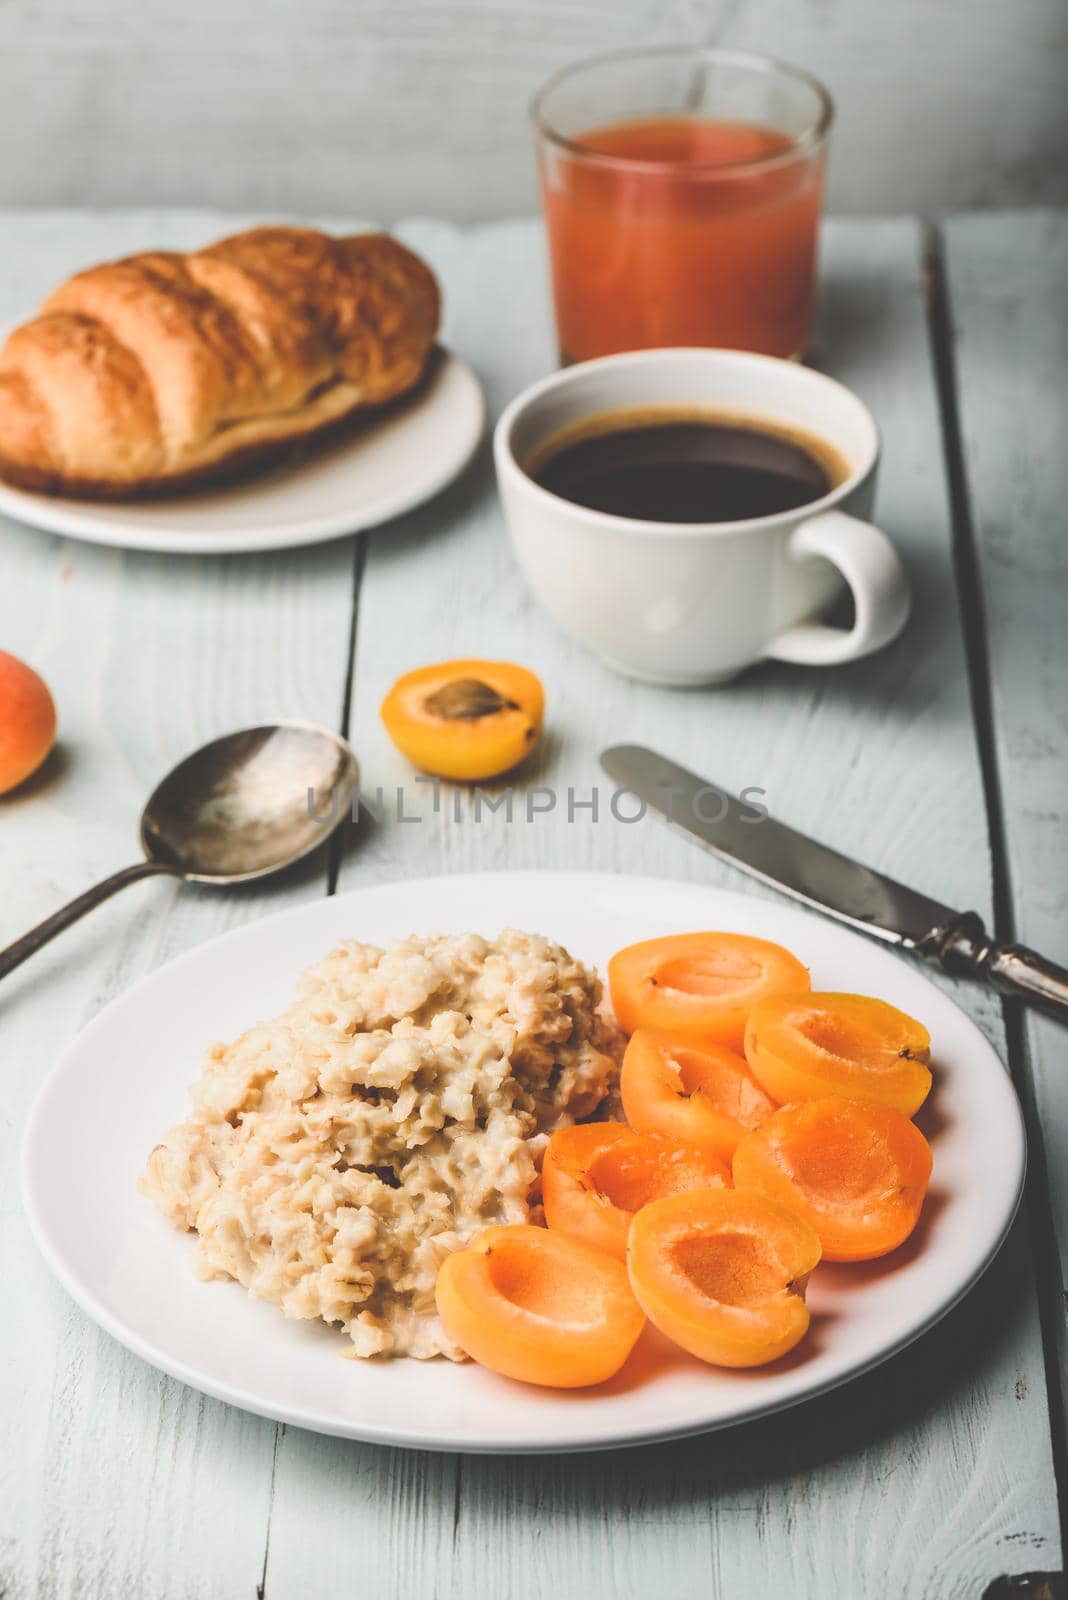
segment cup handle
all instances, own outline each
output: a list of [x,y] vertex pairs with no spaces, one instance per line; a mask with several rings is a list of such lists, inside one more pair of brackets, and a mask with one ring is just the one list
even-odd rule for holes
[[855,619],[851,629],[836,628],[819,622],[803,622],[786,629],[771,640],[764,653],[771,658],[798,664],[831,665],[852,660],[880,649],[896,637],[905,625],[910,607],[910,591],[907,573],[891,541],[875,526],[837,510],[826,511],[800,524],[791,534],[787,553],[792,560],[803,561],[817,555],[831,562],[844,577],[853,595]]

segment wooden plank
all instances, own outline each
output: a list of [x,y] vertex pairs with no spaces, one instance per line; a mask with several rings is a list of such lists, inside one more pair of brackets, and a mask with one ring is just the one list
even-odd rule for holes
[[[1068,965],[1068,647],[1068,560],[1065,553],[1068,465],[1064,442],[1068,429],[1068,317],[1064,291],[1068,273],[1068,216],[1056,212],[951,219],[945,229],[949,289],[955,327],[959,403],[970,487],[970,510],[982,583],[992,688],[993,731],[1005,831],[1015,936]],[[1068,1288],[1068,1090],[1064,1026],[1029,1012],[1024,1025],[1037,1115],[1033,1138],[1043,1142],[1063,1287]]]
[[[910,222],[831,225],[827,237],[824,310],[816,357],[871,402],[886,436],[879,515],[904,552],[916,583],[916,611],[905,639],[879,657],[830,673],[767,665],[726,690],[681,694],[616,679],[561,637],[526,596],[509,554],[487,455],[440,501],[372,537],[360,598],[352,730],[369,788],[401,786],[418,826],[367,823],[341,874],[341,888],[424,872],[500,867],[595,866],[746,887],[740,879],[650,819],[628,826],[605,814],[567,816],[566,786],[585,799],[600,778],[593,755],[605,740],[642,739],[685,759],[730,789],[758,783],[783,817],[953,903],[990,910],[990,855],[954,590],[946,491],[926,329],[920,230]],[[267,1579],[267,1597],[344,1592],[364,1583],[372,1530],[374,1585],[383,1595],[588,1594],[590,1598],[825,1593],[931,1600],[981,1593],[997,1574],[1058,1564],[1058,1536],[1040,1342],[1026,1236],[1018,1232],[987,1279],[942,1328],[861,1384],[756,1427],[675,1446],[570,1460],[463,1460],[448,1469],[286,1435],[280,1440]],[[438,815],[382,732],[376,709],[390,680],[415,663],[462,654],[517,657],[546,681],[551,733],[525,781],[565,792],[554,811],[530,822],[445,806]],[[402,230],[434,262],[446,285],[449,337],[480,370],[493,411],[553,362],[539,235],[527,222],[467,230],[427,222]],[[1004,1051],[998,1004],[962,985],[956,996]],[[346,1514],[318,1516],[318,1487]]]
[[[0,1409],[5,1419],[0,1464],[0,1593],[12,1600],[226,1600],[253,1596],[264,1562],[276,1431],[274,1425],[216,1403],[155,1372],[96,1329],[55,1285],[33,1246],[19,1208],[17,1151],[27,1106],[57,1052],[102,1004],[160,961],[234,924],[325,891],[325,863],[319,858],[278,886],[219,896],[153,882],[127,891],[5,980],[0,1001],[0,1033],[6,1104],[0,1124],[0,1273],[6,1292],[0,1327]],[[157,558],[81,546],[0,521],[0,641],[43,671],[58,699],[61,746],[40,777],[0,804],[1,943],[94,880],[136,856],[139,808],[153,783],[186,749],[227,728],[282,714],[338,724],[346,676],[353,561],[352,543],[259,558]],[[24,314],[49,286],[86,261],[149,244],[185,245],[217,234],[233,220],[206,214],[7,215],[0,219],[0,319]]]
[[430,213],[465,219],[510,216],[535,207],[528,101],[539,82],[565,62],[599,51],[696,39],[775,54],[819,73],[834,93],[839,114],[830,179],[833,208],[864,213],[1012,203],[1063,203],[1068,196],[1062,152],[1068,128],[1061,66],[1065,49],[1065,11],[1059,0],[1015,0],[1012,6],[985,5],[977,27],[974,0],[899,0],[891,6],[871,0],[587,0],[578,5],[546,0],[366,0],[355,9],[347,0],[225,0],[210,10],[158,1],[6,0],[0,8],[0,196],[24,204],[205,204],[290,211],[355,208],[388,219]]

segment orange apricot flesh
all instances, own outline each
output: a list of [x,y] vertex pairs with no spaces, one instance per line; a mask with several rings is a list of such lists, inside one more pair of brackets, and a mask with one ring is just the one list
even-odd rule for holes
[[20,784],[41,765],[53,747],[56,731],[56,713],[52,696],[42,678],[24,662],[6,652],[0,651],[0,794],[6,793]]
[[717,1043],[741,1051],[747,1018],[754,1005],[766,996],[809,989],[809,973],[792,954],[779,945],[750,936],[724,932],[694,932],[641,942],[621,950],[609,961],[608,972],[612,1003],[621,1026],[629,1033],[641,1028],[682,1033],[703,1042]]
[[753,1009],[745,1033],[745,1054],[752,1073],[768,1094],[781,1103],[836,1096],[881,1102],[911,1117],[926,1100],[933,1079],[929,1068],[930,1036],[921,1023],[884,1001],[856,994],[812,993],[802,995],[769,997]]
[[515,663],[463,659],[412,670],[397,680],[381,705],[380,716],[392,740],[415,765],[428,773],[459,781],[477,781],[497,776],[513,768],[534,749],[541,731],[544,714],[544,691],[536,675]]
[[698,1043],[683,1035],[640,1029],[633,1033],[625,1052],[621,1071],[620,1090],[624,1111],[630,1126],[641,1132],[666,1136],[729,1160],[742,1137],[774,1111],[775,1104],[751,1075],[744,1057],[724,1046]]
[[819,1235],[825,1260],[858,1261],[880,1257],[896,1249],[910,1236],[919,1218],[932,1168],[932,1153],[924,1136],[904,1114],[881,1104],[832,1097],[783,1107],[740,1143],[732,1159],[735,1182],[740,1191],[757,1193],[783,1204],[808,1223]]
[[437,1309],[446,1333],[475,1361],[510,1378],[547,1387],[572,1388],[598,1384],[613,1376],[623,1366],[644,1326],[644,1316],[629,1286],[626,1267],[609,1255],[567,1235],[527,1224],[488,1227],[466,1248],[447,1257],[439,1269],[436,1286]]
[[726,1162],[714,1154],[687,1147],[672,1139],[646,1135],[618,1123],[589,1123],[561,1129],[554,1133],[545,1153],[541,1173],[544,1210],[549,1227],[579,1239],[624,1261],[629,1230],[635,1213],[652,1200],[671,1194],[730,1184],[730,1173]]
[[628,1246],[628,1269],[635,1296],[652,1323],[687,1351],[710,1364],[734,1368],[754,1367],[776,1360],[797,1345],[809,1328],[810,1316],[804,1299],[808,1278],[822,1256],[818,1236],[805,1221],[764,1196],[725,1189],[667,1197],[642,1208],[633,1221]]

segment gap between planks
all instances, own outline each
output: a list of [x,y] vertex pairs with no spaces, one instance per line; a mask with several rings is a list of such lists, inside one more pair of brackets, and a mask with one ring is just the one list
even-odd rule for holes
[[[350,612],[346,662],[338,729],[342,737],[351,740],[351,729],[360,592],[366,563],[367,533],[355,534],[353,541]],[[351,824],[350,820],[343,822],[329,840],[326,894],[330,897],[336,895],[346,842]],[[363,773],[357,772],[357,794]]]
[[[952,524],[952,549],[974,724],[990,844],[994,935],[1003,941],[1015,938],[1015,906],[1001,778],[996,742],[992,668],[985,591],[962,436],[953,311],[941,225],[930,221],[925,228],[925,272],[931,352],[937,393]],[[1009,1067],[1022,1104],[1028,1139],[1028,1160],[1024,1200],[1033,1259],[1046,1377],[1051,1442],[1061,1521],[1062,1550],[1068,1550],[1068,1442],[1060,1373],[1060,1345],[1064,1306],[1045,1150],[1025,1032],[1023,1003],[1005,996],[1001,1000]]]

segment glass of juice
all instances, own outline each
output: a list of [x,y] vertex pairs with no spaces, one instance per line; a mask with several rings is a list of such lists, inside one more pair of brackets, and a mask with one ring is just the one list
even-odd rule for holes
[[554,75],[535,96],[533,108],[561,360],[574,362],[623,350],[665,346],[722,346],[788,357],[801,357],[809,339],[814,295],[817,241],[832,103],[821,83],[803,71],[756,55],[696,47],[666,47],[614,53],[575,63]]

